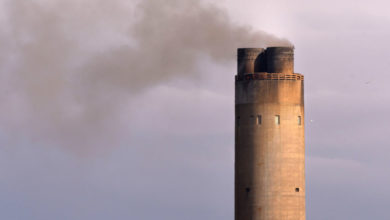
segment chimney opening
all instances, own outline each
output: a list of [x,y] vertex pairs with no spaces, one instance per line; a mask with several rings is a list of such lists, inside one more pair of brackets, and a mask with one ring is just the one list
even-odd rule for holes
[[257,115],[257,123],[259,126],[262,122],[262,116],[261,115]]
[[280,125],[280,115],[275,115],[275,124]]

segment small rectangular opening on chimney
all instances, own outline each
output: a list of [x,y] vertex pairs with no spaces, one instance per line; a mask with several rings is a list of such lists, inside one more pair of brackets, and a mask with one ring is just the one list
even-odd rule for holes
[[257,115],[257,123],[259,126],[262,122],[262,116],[261,115]]
[[275,124],[280,125],[280,115],[275,115]]

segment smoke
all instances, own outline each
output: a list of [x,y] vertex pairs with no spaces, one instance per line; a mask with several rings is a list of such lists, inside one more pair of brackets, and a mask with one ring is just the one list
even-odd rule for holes
[[1,124],[0,131],[9,139],[28,141],[38,144],[60,145],[70,149],[87,152],[94,148],[115,145],[116,135],[120,135],[116,114],[120,105],[130,97],[137,95],[150,88],[175,78],[195,77],[199,74],[196,67],[199,57],[208,57],[215,62],[234,62],[236,47],[264,47],[272,45],[291,45],[288,41],[281,39],[260,31],[254,31],[250,27],[238,25],[231,21],[225,11],[213,5],[196,0],[143,0],[139,2],[122,0],[49,0],[0,0],[1,17],[0,23],[3,27],[0,33],[0,75],[2,91],[0,98]]

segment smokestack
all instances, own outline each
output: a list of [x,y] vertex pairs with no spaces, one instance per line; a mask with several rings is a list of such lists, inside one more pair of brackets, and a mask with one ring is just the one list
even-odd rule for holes
[[265,55],[265,50],[262,48],[239,48],[238,51],[238,73],[239,75],[243,75],[246,73],[262,72],[266,72],[266,61],[264,57]]
[[266,51],[267,72],[272,73],[294,73],[294,48],[292,47],[268,47]]
[[305,166],[304,121],[304,112],[303,75],[294,72],[294,47],[271,47],[266,49],[258,48],[238,48],[238,71],[235,84],[235,207],[235,220],[305,220]]

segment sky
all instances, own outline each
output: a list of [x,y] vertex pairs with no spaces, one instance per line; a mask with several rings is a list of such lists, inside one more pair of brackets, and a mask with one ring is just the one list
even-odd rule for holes
[[234,78],[236,72],[236,48],[294,44],[295,48],[295,71],[305,75],[306,183],[306,203],[307,219],[324,220],[366,219],[386,220],[390,218],[387,206],[390,202],[389,133],[390,90],[388,86],[390,67],[390,26],[389,3],[385,1],[331,0],[327,1],[197,0],[113,0],[109,1],[99,0],[0,0],[0,192],[0,219],[11,220],[91,220],[115,219],[224,220],[234,218]]

